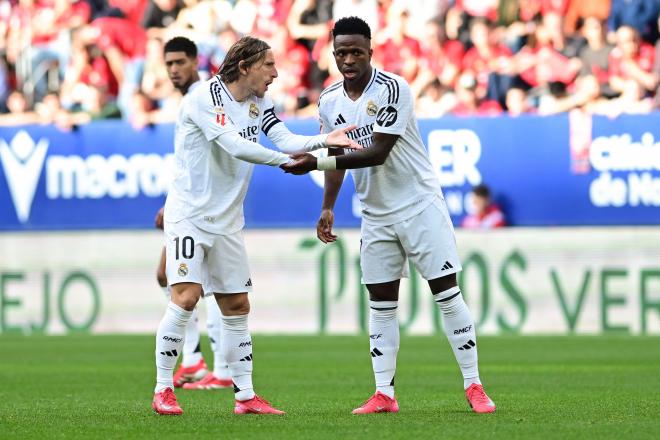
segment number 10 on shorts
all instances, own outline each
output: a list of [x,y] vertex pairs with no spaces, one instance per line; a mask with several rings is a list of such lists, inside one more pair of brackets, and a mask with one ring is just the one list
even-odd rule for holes
[[177,237],[174,239],[175,247],[175,259],[178,260],[180,259],[180,255],[185,259],[189,259],[193,258],[194,254],[194,239],[190,236],[184,236],[183,238]]

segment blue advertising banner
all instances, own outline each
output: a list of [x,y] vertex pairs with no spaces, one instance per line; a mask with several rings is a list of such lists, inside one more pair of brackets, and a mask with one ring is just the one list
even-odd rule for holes
[[[459,224],[469,208],[469,190],[480,182],[488,184],[511,225],[522,226],[567,225],[635,225],[660,223],[660,144],[657,140],[660,123],[660,112],[649,115],[622,116],[614,120],[577,114],[542,117],[537,116],[478,118],[447,118],[420,121],[420,130],[444,190],[445,198],[455,224]],[[83,126],[72,132],[63,132],[51,126],[0,127],[0,230],[47,230],[152,228],[154,215],[164,202],[173,163],[173,125],[161,125],[138,131],[119,121],[102,121]],[[314,227],[321,206],[323,175],[319,171],[301,176],[285,175],[279,168],[256,166],[245,206],[246,224],[252,228]],[[359,203],[354,196],[351,178],[347,177],[336,207],[336,226],[355,227],[359,225]],[[315,134],[319,125],[313,120],[288,120],[287,124],[294,133]],[[264,145],[273,147],[264,136]]]

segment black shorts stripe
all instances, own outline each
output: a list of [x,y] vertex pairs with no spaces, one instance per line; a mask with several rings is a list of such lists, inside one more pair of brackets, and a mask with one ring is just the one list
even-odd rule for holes
[[394,307],[379,308],[371,306],[369,307],[374,310],[383,311],[396,310],[397,308],[396,306]]
[[444,302],[448,301],[454,298],[459,295],[460,295],[461,292],[460,291],[448,297],[436,300],[437,303]]

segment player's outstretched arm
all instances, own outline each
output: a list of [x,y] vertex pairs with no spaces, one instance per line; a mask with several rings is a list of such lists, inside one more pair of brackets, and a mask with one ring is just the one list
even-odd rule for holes
[[342,170],[368,167],[382,165],[385,161],[400,135],[389,134],[374,132],[372,146],[346,155],[328,157],[318,159],[310,155],[304,155],[294,154],[290,157],[295,160],[280,167],[287,173],[298,174],[304,174],[312,170]]
[[264,131],[268,137],[277,147],[281,151],[289,154],[309,152],[322,148],[342,148],[359,149],[363,147],[348,137],[346,133],[356,128],[355,125],[337,129],[329,133],[311,136],[293,134],[281,121],[274,125],[265,127]]
[[229,131],[222,134],[215,139],[215,143],[226,151],[235,158],[251,163],[268,165],[272,166],[276,166],[284,164],[290,161],[289,157],[282,153],[271,150],[259,144],[243,138],[235,131]]
[[[325,177],[322,210],[320,217],[317,223],[317,236],[323,243],[330,243],[336,241],[337,236],[333,234],[334,215],[333,211],[337,197],[344,179],[345,170],[334,170],[332,171],[325,171]],[[331,150],[328,155],[336,156],[343,155],[343,150]]]

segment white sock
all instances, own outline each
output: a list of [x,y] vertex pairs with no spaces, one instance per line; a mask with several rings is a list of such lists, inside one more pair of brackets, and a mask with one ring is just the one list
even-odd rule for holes
[[182,349],[185,331],[185,327],[192,314],[192,311],[187,311],[170,301],[164,316],[159,325],[156,336],[156,348],[155,352],[157,373],[157,381],[155,392],[159,392],[168,387],[173,388],[173,371],[177,361],[178,356]]
[[475,383],[480,384],[478,368],[478,360],[476,340],[476,334],[472,317],[468,308],[461,295],[459,286],[456,286],[445,291],[435,294],[434,298],[442,313],[443,327],[456,358],[464,378],[464,388],[467,389],[471,384]]
[[200,344],[200,333],[198,323],[198,312],[196,307],[192,312],[191,318],[188,321],[185,330],[182,361],[182,366],[187,367],[195,365],[202,359],[202,356]]
[[372,365],[374,373],[376,385],[376,390],[387,395],[394,399],[394,379],[396,367],[396,359],[399,347],[399,327],[397,315],[398,301],[370,301],[369,329],[370,337],[370,352],[372,359]]
[[253,390],[252,379],[253,362],[252,361],[252,342],[247,323],[248,321],[248,315],[238,315],[236,316],[222,316],[223,325],[222,329],[221,344],[222,350],[228,363],[232,379],[234,384],[235,398],[240,401],[252,399],[255,394]]
[[214,356],[213,373],[216,378],[223,379],[231,379],[231,375],[229,371],[229,367],[221,348],[222,322],[222,316],[216,300],[214,296],[209,296],[205,298],[207,309],[207,329],[212,351]]

